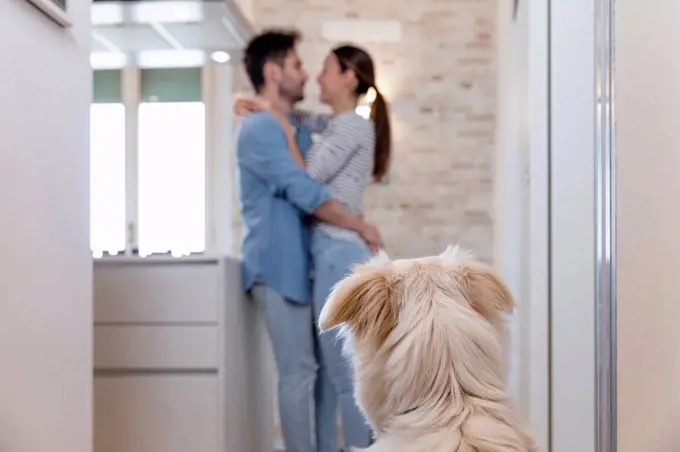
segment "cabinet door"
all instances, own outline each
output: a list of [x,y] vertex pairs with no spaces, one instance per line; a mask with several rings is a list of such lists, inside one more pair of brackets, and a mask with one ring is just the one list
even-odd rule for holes
[[128,265],[108,263],[95,266],[93,287],[94,295],[94,323],[119,323],[123,322],[144,323],[205,323],[214,324],[218,323],[219,281],[219,268],[216,264]]
[[219,355],[219,335],[216,327],[206,326],[110,326],[94,326],[94,361],[96,370],[109,369],[195,370],[217,370]]
[[222,452],[219,428],[221,421],[219,417],[219,388],[217,375],[183,375],[159,374],[155,375],[132,375],[96,376],[94,384],[94,432],[95,452]]

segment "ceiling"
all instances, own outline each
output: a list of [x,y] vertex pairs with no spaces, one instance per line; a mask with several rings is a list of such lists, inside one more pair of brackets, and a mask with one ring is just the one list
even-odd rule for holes
[[200,61],[217,51],[224,52],[233,58],[238,56],[252,33],[252,27],[233,0],[212,1],[208,0],[184,0],[108,1],[94,0],[92,7],[92,63],[95,68],[118,67],[129,65],[146,66],[186,66],[201,65]]

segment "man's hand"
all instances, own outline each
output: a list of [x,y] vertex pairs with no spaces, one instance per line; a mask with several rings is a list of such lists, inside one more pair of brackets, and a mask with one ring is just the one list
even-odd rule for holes
[[384,244],[380,233],[376,226],[368,223],[364,223],[364,225],[359,232],[362,237],[366,242],[368,246],[372,252],[377,253],[380,249],[384,248]]
[[357,216],[349,212],[344,206],[334,199],[329,199],[317,208],[313,213],[316,218],[323,222],[356,232],[363,238],[372,252],[377,252],[384,247],[383,241],[379,231],[374,225],[367,223]]

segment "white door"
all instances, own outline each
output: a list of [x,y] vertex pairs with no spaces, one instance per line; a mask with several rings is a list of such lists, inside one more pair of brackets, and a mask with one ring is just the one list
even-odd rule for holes
[[607,321],[611,313],[605,293],[609,276],[608,255],[612,247],[606,242],[612,236],[606,230],[609,226],[609,170],[606,114],[608,98],[603,88],[609,62],[604,56],[610,43],[605,25],[607,16],[602,14],[610,4],[609,0],[573,0],[569,2],[554,0],[550,2],[550,286],[551,367],[551,452],[612,452],[611,443],[607,435],[609,383],[605,377],[610,370],[609,349],[611,338],[607,330]]
[[673,452],[680,450],[680,247],[680,108],[680,2],[667,0],[621,1],[616,2],[616,48],[615,91],[617,175],[617,290],[618,322],[617,326],[618,368],[617,382],[618,446],[620,452],[648,451]]

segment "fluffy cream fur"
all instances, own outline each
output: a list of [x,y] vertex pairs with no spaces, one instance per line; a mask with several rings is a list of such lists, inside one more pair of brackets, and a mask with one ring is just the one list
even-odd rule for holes
[[376,434],[376,443],[364,451],[377,452],[532,452],[537,450],[534,440],[519,420],[509,401],[504,366],[504,345],[506,338],[504,315],[512,312],[514,304],[511,294],[502,281],[488,268],[457,247],[450,247],[440,256],[417,259],[392,261],[383,253],[364,265],[358,266],[353,273],[334,288],[320,317],[321,330],[339,327],[344,337],[346,352],[354,362],[357,401]]

